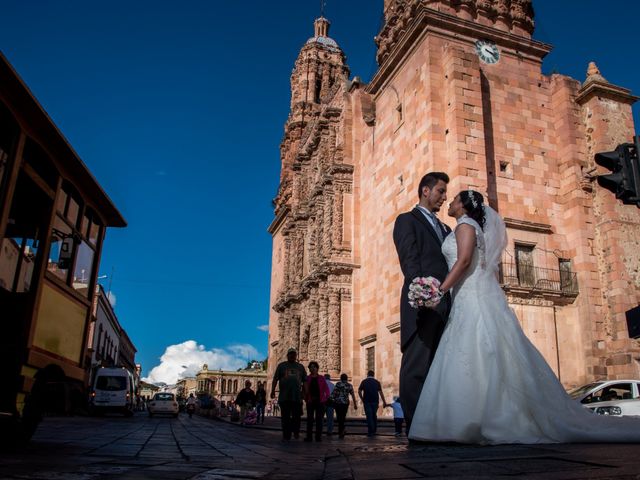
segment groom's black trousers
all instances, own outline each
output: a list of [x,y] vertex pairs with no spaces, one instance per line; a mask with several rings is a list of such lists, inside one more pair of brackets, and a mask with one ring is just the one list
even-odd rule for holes
[[419,327],[409,341],[404,345],[400,373],[400,399],[406,423],[406,430],[408,435],[409,430],[423,386],[446,322],[440,315],[433,315],[426,321],[420,322]]

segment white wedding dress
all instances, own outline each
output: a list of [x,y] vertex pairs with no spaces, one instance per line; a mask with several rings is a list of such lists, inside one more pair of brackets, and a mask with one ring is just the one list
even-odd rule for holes
[[[471,225],[476,229],[477,241],[472,263],[464,277],[454,288],[452,310],[419,399],[409,434],[410,439],[426,441],[447,441],[478,444],[594,442],[640,442],[640,419],[603,416],[591,412],[569,397],[561,384],[542,356],[525,335],[497,280],[497,265],[506,242],[504,223],[495,211],[485,206],[487,217],[484,233],[476,221],[465,215],[457,221]],[[450,269],[457,260],[457,248],[455,234],[449,234],[443,243],[442,249]]]

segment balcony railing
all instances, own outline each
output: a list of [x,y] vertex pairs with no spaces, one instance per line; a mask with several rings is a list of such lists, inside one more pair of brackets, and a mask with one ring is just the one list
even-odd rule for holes
[[536,292],[573,298],[577,296],[579,292],[576,273],[566,270],[542,268],[526,265],[519,265],[515,263],[502,263],[500,266],[500,280],[502,285],[507,289],[514,289],[523,290],[528,294],[532,294]]

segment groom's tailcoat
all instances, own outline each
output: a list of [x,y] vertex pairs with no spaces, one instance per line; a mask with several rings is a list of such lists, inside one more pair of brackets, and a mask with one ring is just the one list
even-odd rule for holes
[[[441,243],[434,228],[417,207],[411,211],[398,215],[394,226],[393,237],[404,278],[401,296],[401,350],[403,354],[400,375],[400,399],[409,426],[423,385],[445,324],[450,307],[450,296],[446,295],[435,309],[426,308],[416,309],[410,306],[408,299],[409,286],[415,277],[432,276],[443,282],[448,272],[447,263],[441,251]],[[451,231],[443,225],[445,235]]]

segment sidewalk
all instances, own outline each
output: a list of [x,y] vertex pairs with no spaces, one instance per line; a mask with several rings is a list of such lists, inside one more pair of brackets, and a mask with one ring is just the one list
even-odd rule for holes
[[[232,422],[229,416],[224,417],[218,417],[217,419],[229,424],[244,428],[266,430],[270,430],[281,431],[281,418],[278,416],[265,416],[265,420],[264,424],[260,424],[243,426],[238,422]],[[366,419],[358,417],[347,417],[345,424],[345,429],[348,435],[361,435],[366,436],[367,432]],[[392,419],[388,418],[378,418],[378,425],[377,436],[383,436],[394,437],[394,424]],[[301,423],[301,435],[306,431],[306,416],[303,416]],[[334,426],[333,430],[336,437],[338,429],[337,420],[334,420]],[[326,419],[325,419],[323,431],[326,436]]]
[[390,480],[430,478],[475,480],[517,477],[528,480],[580,480],[584,479],[617,480],[639,480],[640,444],[566,444],[485,446],[435,443],[409,446],[406,437],[398,438],[391,435],[392,429],[389,421],[381,421],[381,435],[371,438],[364,435],[366,428],[362,419],[350,419],[348,428],[351,432],[343,439],[325,435],[321,443],[298,440],[282,443],[278,417],[266,417],[264,425],[242,427],[226,418],[218,420],[182,414],[177,417],[149,417],[141,411],[132,417],[113,416],[95,417],[47,417],[40,425],[32,441],[26,448],[0,453],[0,479],[79,480],[298,480]]

